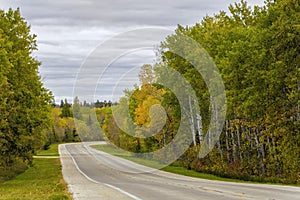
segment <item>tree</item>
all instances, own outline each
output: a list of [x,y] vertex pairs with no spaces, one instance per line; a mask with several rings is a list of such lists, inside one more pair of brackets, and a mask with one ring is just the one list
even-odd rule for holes
[[83,120],[82,111],[81,113],[80,106],[81,108],[79,98],[77,96],[74,98],[73,107],[73,114],[74,118],[78,119],[79,120]]
[[32,52],[37,49],[35,35],[30,35],[30,28],[20,14],[19,10],[14,11],[10,8],[7,12],[0,10],[0,52],[1,56],[0,73],[0,114],[0,168],[3,166],[9,167],[13,166],[16,162],[31,163],[35,150],[43,145],[45,141],[45,133],[50,124],[50,112],[52,97],[51,93],[43,87],[38,74],[38,68],[41,64],[32,56]]
[[60,108],[63,108],[64,106],[64,101],[62,100],[61,99]]
[[61,118],[67,117],[71,117],[73,116],[71,110],[71,106],[67,101],[67,100],[66,98],[63,104],[62,111],[60,115]]
[[144,64],[141,68],[141,70],[139,74],[139,79],[142,84],[151,84],[155,83],[156,77],[156,76],[153,66],[149,64]]

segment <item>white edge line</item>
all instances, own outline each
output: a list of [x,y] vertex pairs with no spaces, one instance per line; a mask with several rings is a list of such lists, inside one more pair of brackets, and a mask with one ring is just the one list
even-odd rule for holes
[[[124,194],[130,197],[135,200],[142,200],[142,199],[121,189],[115,186],[108,184],[99,182],[91,178],[87,175],[81,170],[73,157],[67,149],[66,146],[68,145],[62,145],[64,146],[67,153],[71,158],[77,170],[86,178],[90,181],[97,184],[103,184],[107,186]],[[60,150],[59,148],[59,153],[61,153]]]
[[119,188],[109,184],[104,183],[104,185],[105,185],[122,193],[136,200],[142,200],[142,199],[125,191]]

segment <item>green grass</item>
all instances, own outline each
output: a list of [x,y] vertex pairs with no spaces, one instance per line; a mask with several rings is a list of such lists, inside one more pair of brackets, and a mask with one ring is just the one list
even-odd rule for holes
[[[24,173],[18,175],[14,178],[10,180],[3,182],[0,186],[0,199],[16,199],[24,200],[28,199],[43,200],[47,199],[50,200],[58,200],[71,199],[67,189],[67,186],[63,179],[61,171],[61,166],[59,158],[46,159],[38,158],[33,159],[33,167],[28,168]],[[39,152],[43,155],[58,155],[57,149],[57,145],[53,145],[49,150]]]
[[137,163],[143,165],[150,167],[159,169],[163,167],[165,166],[155,161],[146,159],[140,158],[133,156],[130,152],[124,151],[115,147],[112,145],[94,145],[92,147],[98,150],[103,151],[112,155],[120,157]]
[[[210,180],[214,180],[230,182],[252,183],[262,183],[258,181],[248,181],[237,179],[230,178],[226,178],[210,174],[198,172],[193,170],[190,170],[186,168],[178,166],[171,166],[173,165],[167,166],[163,166],[157,162],[150,160],[135,157],[129,152],[123,151],[113,146],[108,144],[109,145],[96,145],[91,147],[95,148],[95,149],[103,151],[112,155],[118,156],[143,165],[163,170],[164,171],[173,173],[187,176],[192,177],[206,179]],[[281,185],[283,184],[267,182],[273,184]],[[296,186],[300,186],[298,185],[293,185]]]
[[297,186],[299,187],[300,185],[298,184],[287,184],[270,180],[267,179],[263,181],[259,181],[258,178],[253,177],[255,178],[248,180],[244,180],[231,178],[227,178],[218,176],[211,174],[204,173],[198,172],[194,170],[190,170],[186,168],[178,166],[168,166],[161,169],[164,171],[183,175],[192,177],[206,179],[210,180],[214,180],[230,182],[248,183],[259,184],[265,184],[280,185]]
[[205,179],[212,180],[224,181],[231,182],[246,182],[246,181],[235,179],[225,178],[210,174],[198,172],[193,170],[190,170],[186,168],[177,166],[169,166],[165,167],[161,170],[169,172],[183,175],[192,177]]
[[143,165],[163,170],[169,172],[182,175],[193,177],[206,179],[213,180],[227,181],[234,182],[245,182],[245,181],[234,179],[225,178],[217,176],[211,174],[201,173],[193,170],[189,170],[183,167],[175,166],[166,166],[162,165],[155,161],[141,158],[134,157],[130,152],[123,151],[113,146],[108,144],[109,145],[95,145],[91,147],[95,148],[95,149],[103,151],[112,155],[118,156]]
[[45,150],[41,150],[37,152],[37,156],[59,156],[58,149],[58,144],[53,144],[49,146],[49,149]]
[[130,152],[124,151],[121,150],[117,148],[112,145],[92,145],[94,146],[90,146],[98,150],[103,151],[110,154],[121,157],[130,157],[132,156]]

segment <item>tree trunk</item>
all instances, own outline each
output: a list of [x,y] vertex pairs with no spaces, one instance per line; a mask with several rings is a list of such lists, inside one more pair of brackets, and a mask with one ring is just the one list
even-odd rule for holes
[[199,140],[200,144],[202,144],[203,140],[202,125],[202,121],[201,116],[200,114],[196,114],[197,124],[197,128]]
[[264,174],[265,172],[265,168],[263,158],[264,160],[264,155],[263,148],[261,148],[261,147],[258,134],[259,134],[259,130],[256,128],[254,132],[255,136],[256,146],[259,159],[260,158],[259,162],[260,161],[261,174]]
[[[217,107],[214,101],[215,118],[215,124],[216,128],[215,130],[217,134],[218,134],[220,130],[219,131],[219,127],[218,114],[219,114],[218,111]],[[223,154],[221,146],[221,142],[219,138],[218,140],[218,144],[217,142],[218,146],[218,148],[220,155],[222,161],[223,159]]]
[[189,99],[190,115],[190,126],[193,139],[193,143],[195,147],[196,145],[196,138],[195,129],[194,116],[192,106],[192,101],[190,96],[189,95]]
[[243,156],[242,158],[241,145],[240,136],[239,127],[237,127],[236,132],[237,136],[238,150],[239,155],[241,162],[243,158]]
[[233,132],[234,134],[233,130],[231,133],[232,145],[233,153],[232,151],[233,157],[233,161],[235,162],[237,160],[236,155],[236,147],[235,140]]
[[230,151],[229,146],[228,131],[228,123],[229,125],[228,121],[225,121],[225,134],[226,148],[227,161],[230,162]]

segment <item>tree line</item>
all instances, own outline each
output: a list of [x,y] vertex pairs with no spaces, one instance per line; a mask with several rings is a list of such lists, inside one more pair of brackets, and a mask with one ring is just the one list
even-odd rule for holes
[[[166,112],[166,124],[160,132],[152,137],[142,138],[133,137],[127,134],[118,127],[111,111],[107,110],[103,125],[106,135],[114,144],[124,149],[134,152],[148,152],[161,148],[173,140],[180,123],[181,112],[178,100],[172,91],[153,82],[160,79],[167,79],[171,75],[163,70],[162,66],[168,66],[174,69],[184,76],[192,86],[198,96],[195,100],[190,97],[190,104],[184,109],[190,111],[189,121],[190,127],[189,133],[193,139],[190,147],[174,164],[198,171],[247,180],[299,183],[300,179],[300,116],[299,112],[300,78],[299,71],[300,53],[300,7],[299,0],[283,0],[273,1],[267,0],[264,6],[249,7],[246,1],[242,1],[229,6],[229,14],[223,11],[213,16],[207,16],[201,22],[189,27],[178,26],[174,34],[167,37],[161,46],[161,62],[154,65],[144,65],[140,74],[140,79],[143,85],[132,90],[127,90],[115,109],[120,113],[125,112],[128,105],[130,115],[135,124],[145,128],[151,123],[150,108],[156,104],[163,105]],[[191,38],[199,43],[212,57],[220,72],[226,89],[227,111],[225,123],[219,140],[212,151],[204,158],[198,158],[198,151],[203,143],[203,139],[208,133],[210,120],[213,116],[210,95],[206,84],[203,78],[191,63],[170,50],[176,47],[176,38],[182,34]],[[147,130],[137,128],[134,134],[147,136]],[[200,107],[199,113],[194,109],[197,101]],[[129,124],[128,119],[124,119],[124,124]],[[193,56],[197,57],[199,52],[194,52]],[[188,48],[181,51],[189,51]]]
[[[78,97],[75,97],[74,100],[76,104],[77,102],[79,106],[83,107],[96,108],[109,107],[117,104],[117,102],[113,102],[110,100],[104,100],[102,101],[98,100],[95,102],[87,102],[86,100],[82,101],[79,101]],[[63,108],[64,106],[65,105],[69,107],[73,106],[72,105],[72,103],[68,103],[67,99],[63,100],[61,100],[59,105],[58,105],[54,102],[53,101],[53,106]]]
[[51,128],[47,130],[47,141],[44,148],[47,148],[51,143],[72,142],[88,141],[97,140],[103,140],[103,135],[101,134],[100,125],[98,121],[93,119],[92,114],[100,112],[101,108],[103,109],[111,107],[114,104],[110,101],[100,101],[98,100],[94,103],[88,103],[85,101],[80,101],[78,97],[74,97],[73,103],[69,103],[66,99],[61,101],[60,105],[53,104],[51,115]]

